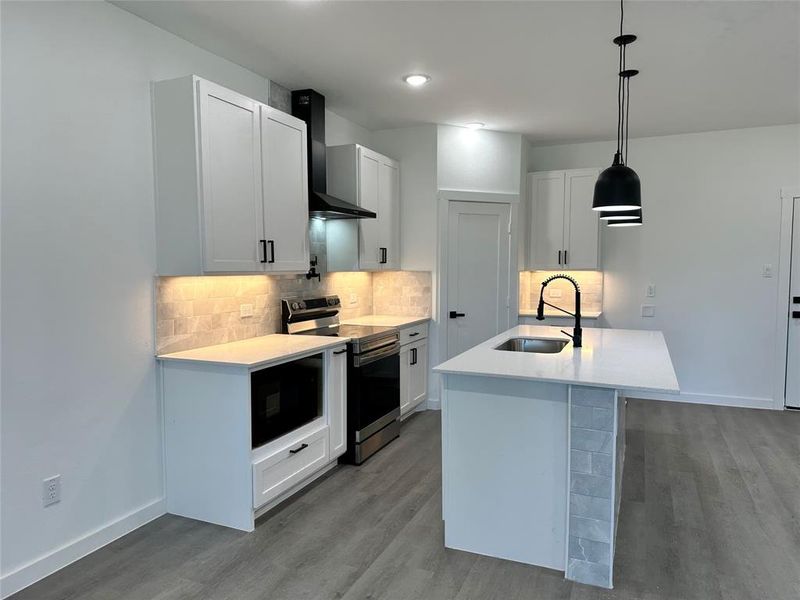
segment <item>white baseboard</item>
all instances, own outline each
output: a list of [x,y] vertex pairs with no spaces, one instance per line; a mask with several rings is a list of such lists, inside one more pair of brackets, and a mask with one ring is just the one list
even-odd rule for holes
[[6,598],[119,538],[142,526],[165,513],[166,506],[165,499],[162,498],[140,507],[119,518],[67,543],[56,549],[0,577],[0,598]]
[[624,395],[628,398],[636,398],[665,401],[689,403],[743,408],[764,409],[772,410],[776,409],[781,410],[783,407],[777,408],[772,398],[735,396],[697,393],[685,393],[675,394],[637,391],[631,391],[625,390]]
[[441,403],[439,398],[430,398],[426,400],[426,410],[441,410]]

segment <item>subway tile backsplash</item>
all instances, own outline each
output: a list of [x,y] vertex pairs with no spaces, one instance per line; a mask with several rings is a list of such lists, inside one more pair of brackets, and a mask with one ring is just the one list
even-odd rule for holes
[[[306,297],[316,295],[338,294],[342,300],[342,319],[372,314],[387,314],[407,316],[429,316],[431,309],[431,274],[427,272],[401,272],[339,272],[323,274],[322,281],[308,280],[302,275],[268,275],[181,277],[159,277],[156,283],[156,351],[160,354],[240,340],[279,332],[281,327],[280,299],[284,297]],[[241,317],[241,305],[252,305],[252,316]]]
[[[582,312],[601,312],[603,303],[603,273],[598,271],[524,271],[519,273],[519,302],[520,310],[533,310],[537,308],[541,284],[547,277],[559,273],[567,274],[577,281],[581,290]],[[571,283],[564,280],[555,280],[548,285],[545,291],[545,300],[569,311],[574,311],[574,288]],[[550,295],[550,290],[561,290],[561,297],[555,298]]]

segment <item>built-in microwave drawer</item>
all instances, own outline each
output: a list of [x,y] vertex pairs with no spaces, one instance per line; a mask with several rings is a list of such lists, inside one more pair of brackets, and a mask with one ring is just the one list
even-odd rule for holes
[[415,342],[428,337],[428,323],[427,322],[411,327],[407,327],[400,330],[400,342],[402,346],[408,343]]
[[253,501],[254,509],[264,505],[312,474],[328,462],[328,427],[326,426],[303,437],[295,439],[272,454],[254,461],[253,466]]

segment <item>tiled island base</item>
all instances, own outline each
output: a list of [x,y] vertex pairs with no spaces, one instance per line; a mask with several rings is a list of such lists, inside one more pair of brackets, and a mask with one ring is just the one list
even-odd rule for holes
[[624,398],[614,389],[496,378],[483,378],[447,374],[443,407],[443,446],[445,543],[447,547],[564,571],[567,579],[604,588],[612,588],[614,547],[624,449]]
[[618,517],[621,477],[624,460],[624,425],[625,401],[617,391],[603,388],[569,386],[569,465],[568,469],[569,493],[567,532],[568,540],[567,549],[566,578],[582,583],[608,588],[612,588],[615,534]]

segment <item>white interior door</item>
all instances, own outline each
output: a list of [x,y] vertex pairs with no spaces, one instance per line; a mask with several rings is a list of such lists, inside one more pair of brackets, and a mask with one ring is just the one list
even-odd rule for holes
[[510,260],[510,205],[501,203],[484,203],[451,201],[448,210],[447,291],[447,355],[452,357],[509,328]]
[[265,235],[268,247],[268,269],[275,271],[305,272],[309,266],[307,173],[306,123],[281,111],[262,105],[261,129],[262,141]]
[[259,130],[259,104],[252,100],[209,82],[201,81],[199,85],[199,97],[203,193],[204,245],[204,270],[208,272],[256,272],[264,270],[259,242],[263,237],[263,208],[261,184],[261,164]]
[[789,324],[787,358],[786,396],[786,405],[791,407],[800,408],[800,198],[795,198],[794,202],[790,284]]

